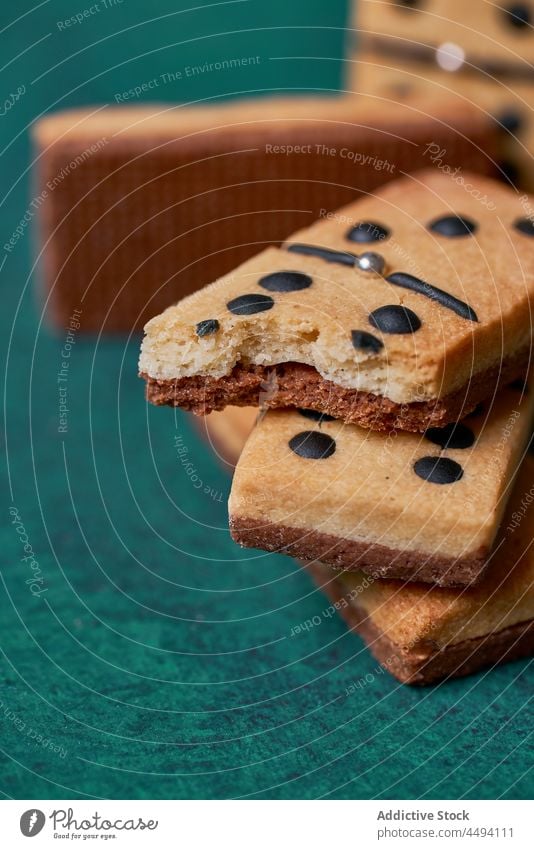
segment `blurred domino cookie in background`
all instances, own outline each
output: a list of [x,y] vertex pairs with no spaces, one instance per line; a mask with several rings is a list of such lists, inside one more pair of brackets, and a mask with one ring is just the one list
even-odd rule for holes
[[468,102],[483,113],[492,116],[500,136],[498,162],[502,175],[516,185],[531,191],[534,186],[533,168],[534,138],[534,66],[534,6],[531,2],[494,4],[485,0],[471,0],[467,3],[444,0],[416,0],[409,2],[394,0],[360,0],[354,4],[348,46],[347,78],[349,90],[394,101],[416,104],[421,97],[433,96],[436,101],[458,94],[458,103]]

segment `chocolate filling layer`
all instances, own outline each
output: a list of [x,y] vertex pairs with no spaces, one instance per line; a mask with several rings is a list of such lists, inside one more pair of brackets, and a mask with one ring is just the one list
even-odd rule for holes
[[479,402],[491,396],[496,389],[524,375],[530,350],[526,349],[479,374],[473,375],[468,383],[454,393],[428,401],[399,404],[385,397],[354,389],[348,389],[325,379],[311,366],[292,362],[279,364],[271,367],[252,365],[248,367],[237,364],[229,375],[218,378],[203,375],[167,380],[159,380],[144,373],[140,375],[146,382],[146,396],[150,403],[180,407],[204,416],[214,410],[223,410],[227,405],[272,408],[295,407],[313,409],[350,423],[354,423],[379,431],[398,429],[414,432],[423,432],[430,427],[439,427],[458,420],[471,412]]

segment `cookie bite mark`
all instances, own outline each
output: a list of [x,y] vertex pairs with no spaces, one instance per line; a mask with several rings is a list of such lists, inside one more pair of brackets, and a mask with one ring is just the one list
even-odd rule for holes
[[219,330],[220,326],[218,320],[214,319],[209,319],[198,322],[194,328],[197,336],[202,337],[213,334]]
[[302,431],[290,439],[288,444],[291,450],[300,457],[307,459],[326,459],[332,455],[336,449],[336,443],[334,439],[325,433],[314,431]]
[[227,307],[229,311],[236,315],[250,315],[270,310],[274,305],[274,300],[269,296],[254,293],[250,293],[236,297],[227,303]]
[[443,485],[450,484],[458,481],[462,478],[464,473],[460,464],[450,458],[425,456],[416,461],[413,467],[415,472],[419,477],[428,482]]
[[257,282],[260,286],[268,291],[281,293],[298,291],[309,288],[313,282],[312,277],[304,273],[297,271],[278,271],[264,276]]
[[393,334],[410,334],[416,332],[421,326],[421,321],[415,312],[406,307],[398,305],[385,305],[371,312],[369,316],[369,322],[377,329],[384,333]]
[[428,228],[431,231],[447,238],[459,238],[473,235],[476,231],[478,225],[470,219],[464,216],[449,215],[440,217],[429,223]]
[[371,243],[381,241],[389,238],[391,232],[387,227],[372,221],[361,221],[346,232],[346,238],[350,241],[361,244],[364,243]]
[[459,421],[458,423],[452,423],[440,428],[431,428],[426,431],[424,435],[431,442],[438,445],[444,449],[465,449],[471,447],[475,441],[475,436],[473,432],[469,427]]
[[288,251],[306,256],[310,256],[319,258],[327,262],[339,264],[352,267],[357,263],[357,256],[348,252],[343,252],[317,246],[299,243],[295,243],[287,246]]
[[476,313],[473,308],[461,300],[439,288],[410,274],[401,272],[395,272],[386,277],[387,282],[400,287],[425,296],[438,303],[442,306],[454,312],[461,317],[474,322],[478,322],[478,318]]

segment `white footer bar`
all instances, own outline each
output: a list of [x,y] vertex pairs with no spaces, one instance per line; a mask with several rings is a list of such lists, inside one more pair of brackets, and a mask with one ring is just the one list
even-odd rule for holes
[[171,847],[192,849],[290,849],[297,846],[306,849],[368,849],[372,847],[422,849],[456,846],[471,849],[506,847],[512,849],[533,849],[532,803],[525,801],[427,801],[421,802],[387,801],[129,801],[10,801],[0,801],[0,824],[1,844],[6,847],[31,846],[36,848],[69,844],[125,847]]

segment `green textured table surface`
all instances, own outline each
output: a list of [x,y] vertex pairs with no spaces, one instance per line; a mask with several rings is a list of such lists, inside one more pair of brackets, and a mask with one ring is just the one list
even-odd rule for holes
[[[526,661],[424,691],[402,687],[380,670],[358,637],[348,634],[340,620],[322,615],[328,603],[290,559],[239,550],[228,536],[226,503],[230,477],[198,438],[187,415],[146,406],[136,371],[138,339],[76,339],[68,371],[68,433],[58,434],[58,374],[63,341],[43,327],[32,274],[30,233],[26,231],[11,253],[2,252],[1,348],[7,360],[5,389],[7,474],[2,485],[1,607],[0,789],[7,797],[218,798],[354,798],[525,797],[531,795],[531,664]],[[245,53],[263,56],[257,67],[177,83],[164,97],[181,101],[252,90],[334,90],[340,85],[345,5],[314,0],[201,4],[188,13],[184,2],[109,2],[64,33],[56,24],[84,7],[84,2],[2,5],[3,93],[26,90],[0,119],[2,152],[1,244],[10,237],[30,203],[28,127],[38,114],[61,107],[113,100],[114,94],[174,67]],[[26,537],[40,569],[41,595],[31,595],[29,561],[21,560]],[[196,473],[190,477],[176,450],[179,436]],[[291,637],[292,627],[317,617],[322,623]]]

